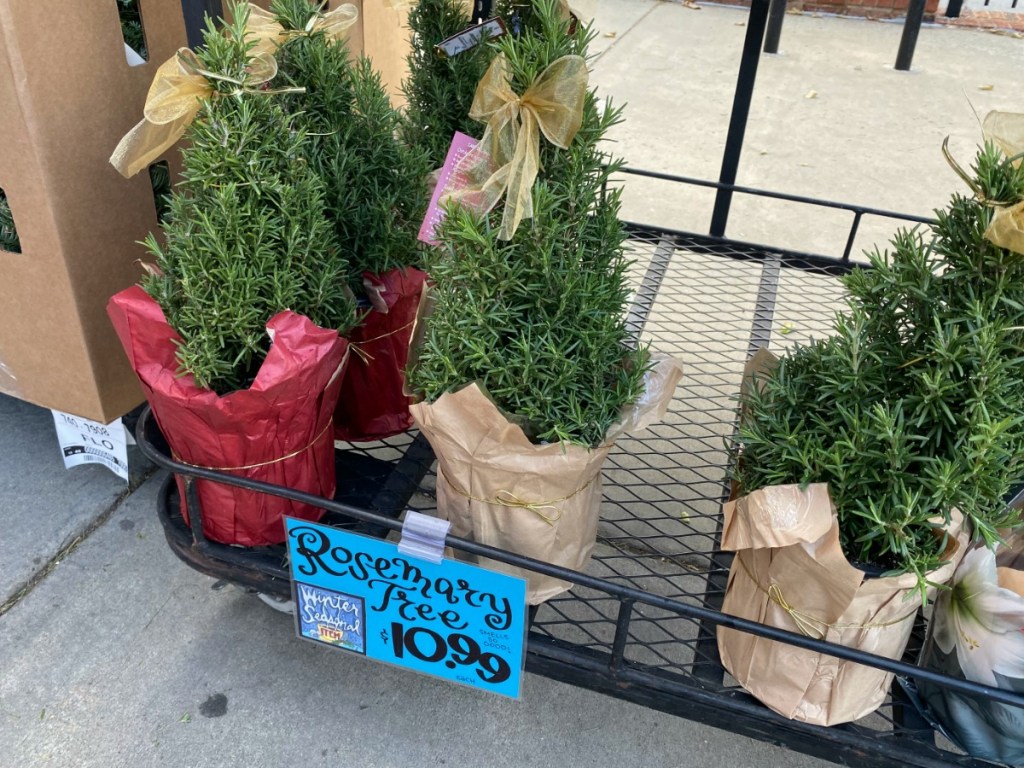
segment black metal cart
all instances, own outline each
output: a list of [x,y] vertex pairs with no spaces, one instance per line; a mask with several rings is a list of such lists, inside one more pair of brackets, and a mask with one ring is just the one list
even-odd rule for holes
[[[852,269],[851,251],[862,217],[874,215],[919,224],[923,219],[862,207],[733,186],[767,13],[768,0],[753,0],[720,182],[708,182],[635,170],[628,172],[672,184],[694,184],[718,190],[710,236],[629,224],[635,295],[628,319],[634,334],[683,359],[686,372],[664,422],[638,436],[621,440],[609,458],[597,549],[586,573],[570,571],[449,536],[450,547],[571,581],[574,589],[530,612],[527,670],[846,765],[867,767],[992,765],[967,757],[939,736],[914,704],[914,680],[926,680],[957,690],[1024,707],[1024,697],[913,667],[926,626],[922,615],[903,661],[899,662],[728,616],[720,612],[731,556],[719,549],[721,503],[728,494],[727,447],[735,427],[735,402],[745,361],[760,346],[778,349],[828,331],[834,305],[843,295],[837,278]],[[173,476],[164,481],[158,509],[169,544],[177,556],[201,572],[280,599],[292,596],[283,546],[244,550],[204,539],[194,479],[213,480],[317,505],[328,511],[324,522],[380,537],[401,529],[400,515],[408,508],[428,513],[434,508],[433,454],[423,437],[412,433],[374,444],[340,446],[336,452],[339,490],[331,501],[173,461],[147,408],[137,427],[140,448],[149,459],[184,478],[191,526],[182,519]],[[891,671],[897,675],[891,696],[879,711],[855,723],[827,728],[784,719],[765,708],[728,677],[719,660],[715,636],[717,626],[727,626]],[[844,251],[838,258],[728,240],[724,235],[732,194],[757,194],[801,206],[822,206],[849,212],[851,223]]]

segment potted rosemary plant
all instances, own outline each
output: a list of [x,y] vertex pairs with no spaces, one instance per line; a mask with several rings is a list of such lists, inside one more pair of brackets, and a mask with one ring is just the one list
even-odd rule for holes
[[329,12],[318,11],[308,0],[273,0],[270,14],[253,9],[262,23],[263,35],[273,38],[283,78],[304,92],[288,97],[289,108],[307,132],[306,156],[325,187],[324,209],[350,267],[348,283],[360,300],[359,324],[348,334],[355,351],[344,380],[336,415],[336,438],[346,440],[374,440],[401,432],[412,425],[403,381],[413,323],[427,275],[415,267],[422,261],[417,234],[428,199],[420,192],[428,167],[423,153],[400,142],[397,136],[400,119],[369,59],[363,56],[351,59],[344,32],[357,16],[354,6],[342,5]]
[[[478,88],[472,111],[478,116],[502,112],[492,98],[517,100],[525,111],[546,104],[536,182],[499,149],[513,145],[505,131],[518,136],[523,124],[489,119],[481,145],[465,159],[468,175],[485,183],[488,170],[522,181],[482,206],[479,188],[462,189],[439,228],[439,246],[430,264],[433,305],[409,375],[410,386],[421,401],[412,406],[413,416],[438,456],[438,510],[452,521],[454,534],[568,567],[583,568],[594,546],[601,493],[601,466],[615,438],[625,430],[643,426],[666,408],[680,371],[674,360],[653,363],[647,349],[634,347],[623,317],[627,296],[624,230],[618,219],[620,192],[602,189],[621,164],[604,156],[597,144],[622,113],[608,104],[600,111],[595,93],[586,87],[586,50],[593,33],[580,28],[571,36],[555,2],[541,0],[536,4],[537,26],[499,40],[499,51]],[[529,574],[528,600],[535,605],[569,588],[566,582]],[[490,567],[519,573],[495,562]]]
[[[306,162],[306,132],[282,107],[276,89],[266,87],[277,68],[269,54],[251,55],[252,44],[245,42],[246,5],[236,5],[222,35],[209,21],[200,52],[182,51],[158,70],[144,120],[122,143],[112,161],[120,168],[144,168],[147,153],[163,151],[187,125],[182,177],[170,199],[171,216],[161,241],[151,234],[146,244],[155,261],[141,285],[115,295],[107,309],[176,459],[187,463],[228,471],[331,498],[335,484],[331,422],[348,345],[341,335],[355,323],[355,308],[347,284],[350,267],[325,216],[324,185]],[[284,541],[283,514],[318,520],[321,510],[268,496],[199,481],[198,488],[206,537],[220,542],[252,546]]]
[[[903,653],[917,609],[935,587],[948,581],[964,551],[967,530],[990,547],[998,540],[998,530],[1018,524],[1018,513],[1006,509],[1003,499],[1020,474],[1024,445],[1024,385],[1018,368],[1024,336],[1024,258],[985,239],[993,201],[1015,201],[1024,196],[1024,174],[989,143],[978,154],[971,183],[975,197],[955,196],[946,210],[938,212],[932,238],[904,230],[893,237],[891,251],[871,254],[871,269],[858,269],[845,278],[849,311],[836,317],[833,336],[793,350],[751,381],[743,394],[735,475],[741,497],[726,504],[723,547],[736,550],[724,611],[896,658]],[[892,675],[722,628],[718,642],[726,668],[765,703],[786,716],[831,725],[864,716],[884,701]]]

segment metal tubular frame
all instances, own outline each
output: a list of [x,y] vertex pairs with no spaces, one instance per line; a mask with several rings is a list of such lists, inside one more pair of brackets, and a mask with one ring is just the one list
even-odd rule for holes
[[[959,680],[902,662],[736,617],[651,594],[583,573],[454,536],[447,535],[444,544],[457,550],[570,582],[576,585],[603,592],[631,608],[638,603],[658,608],[687,617],[738,630],[809,650],[817,651],[910,678],[927,680],[963,693],[978,695],[1003,703],[1024,707],[1024,695],[964,680]],[[148,433],[155,425],[148,405],[140,418],[137,439],[144,455],[159,466],[185,478],[189,501],[190,529],[197,551],[209,553],[215,550],[235,551],[239,563],[246,563],[249,556],[245,549],[211,543],[203,536],[201,526],[202,514],[195,488],[194,479],[202,479],[308,504],[354,520],[379,526],[392,531],[401,531],[402,521],[375,512],[284,487],[178,462],[156,449]],[[273,570],[284,574],[287,581],[287,569],[278,564]],[[628,625],[629,609],[619,616]],[[262,571],[270,568],[254,564],[252,569]]]

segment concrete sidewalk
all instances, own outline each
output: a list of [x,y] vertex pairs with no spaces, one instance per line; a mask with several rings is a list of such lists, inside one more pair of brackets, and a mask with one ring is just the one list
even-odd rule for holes
[[[159,474],[131,493],[101,467],[62,470],[50,414],[0,395],[0,479],[7,531],[0,543],[0,731],[0,768],[156,766],[483,766],[583,768],[823,767],[818,760],[530,675],[520,702],[510,702],[297,641],[290,620],[233,588],[213,592],[211,582],[171,556],[154,515]],[[979,132],[970,108],[1024,109],[1020,92],[1024,42],[936,25],[922,29],[913,73],[892,71],[900,26],[860,20],[787,16],[780,57],[763,57],[739,183],[920,213],[942,204],[959,183],[938,152],[943,136],[952,134],[952,151],[966,163]],[[743,10],[646,0],[593,0],[595,23],[602,29],[593,80],[616,101],[630,103],[614,148],[635,166],[707,178],[717,177],[746,16]],[[730,235],[768,243],[835,252],[842,246],[841,219],[763,202],[737,200]],[[677,228],[707,230],[711,194],[633,180],[627,191],[627,217]],[[860,246],[883,240],[892,225],[866,224]]]

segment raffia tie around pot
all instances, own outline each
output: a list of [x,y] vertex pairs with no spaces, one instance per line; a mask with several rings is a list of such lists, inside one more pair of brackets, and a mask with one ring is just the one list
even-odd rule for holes
[[[890,658],[900,659],[907,645],[921,600],[914,574],[866,579],[864,572],[850,564],[841,550],[837,515],[825,484],[812,484],[803,489],[796,485],[769,486],[725,504],[722,549],[736,551],[722,608],[725,613]],[[786,717],[820,725],[833,725],[858,719],[877,709],[886,698],[893,676],[880,670],[731,629],[719,628],[718,645],[724,667],[747,690],[773,710]],[[948,582],[968,545],[962,517],[957,511],[946,532],[950,537],[944,565],[928,575],[932,583]]]
[[[682,372],[679,362],[671,358],[661,358],[645,378],[645,394],[609,432],[602,446],[592,449],[572,443],[532,444],[519,426],[510,422],[476,384],[444,395],[435,402],[413,404],[410,409],[416,424],[431,443],[438,461],[437,501],[439,515],[452,523],[451,534],[578,571],[586,566],[595,545],[602,492],[601,468],[617,437],[641,429],[663,416]],[[539,604],[571,588],[568,582],[488,560],[480,565],[528,579],[528,603]]]

